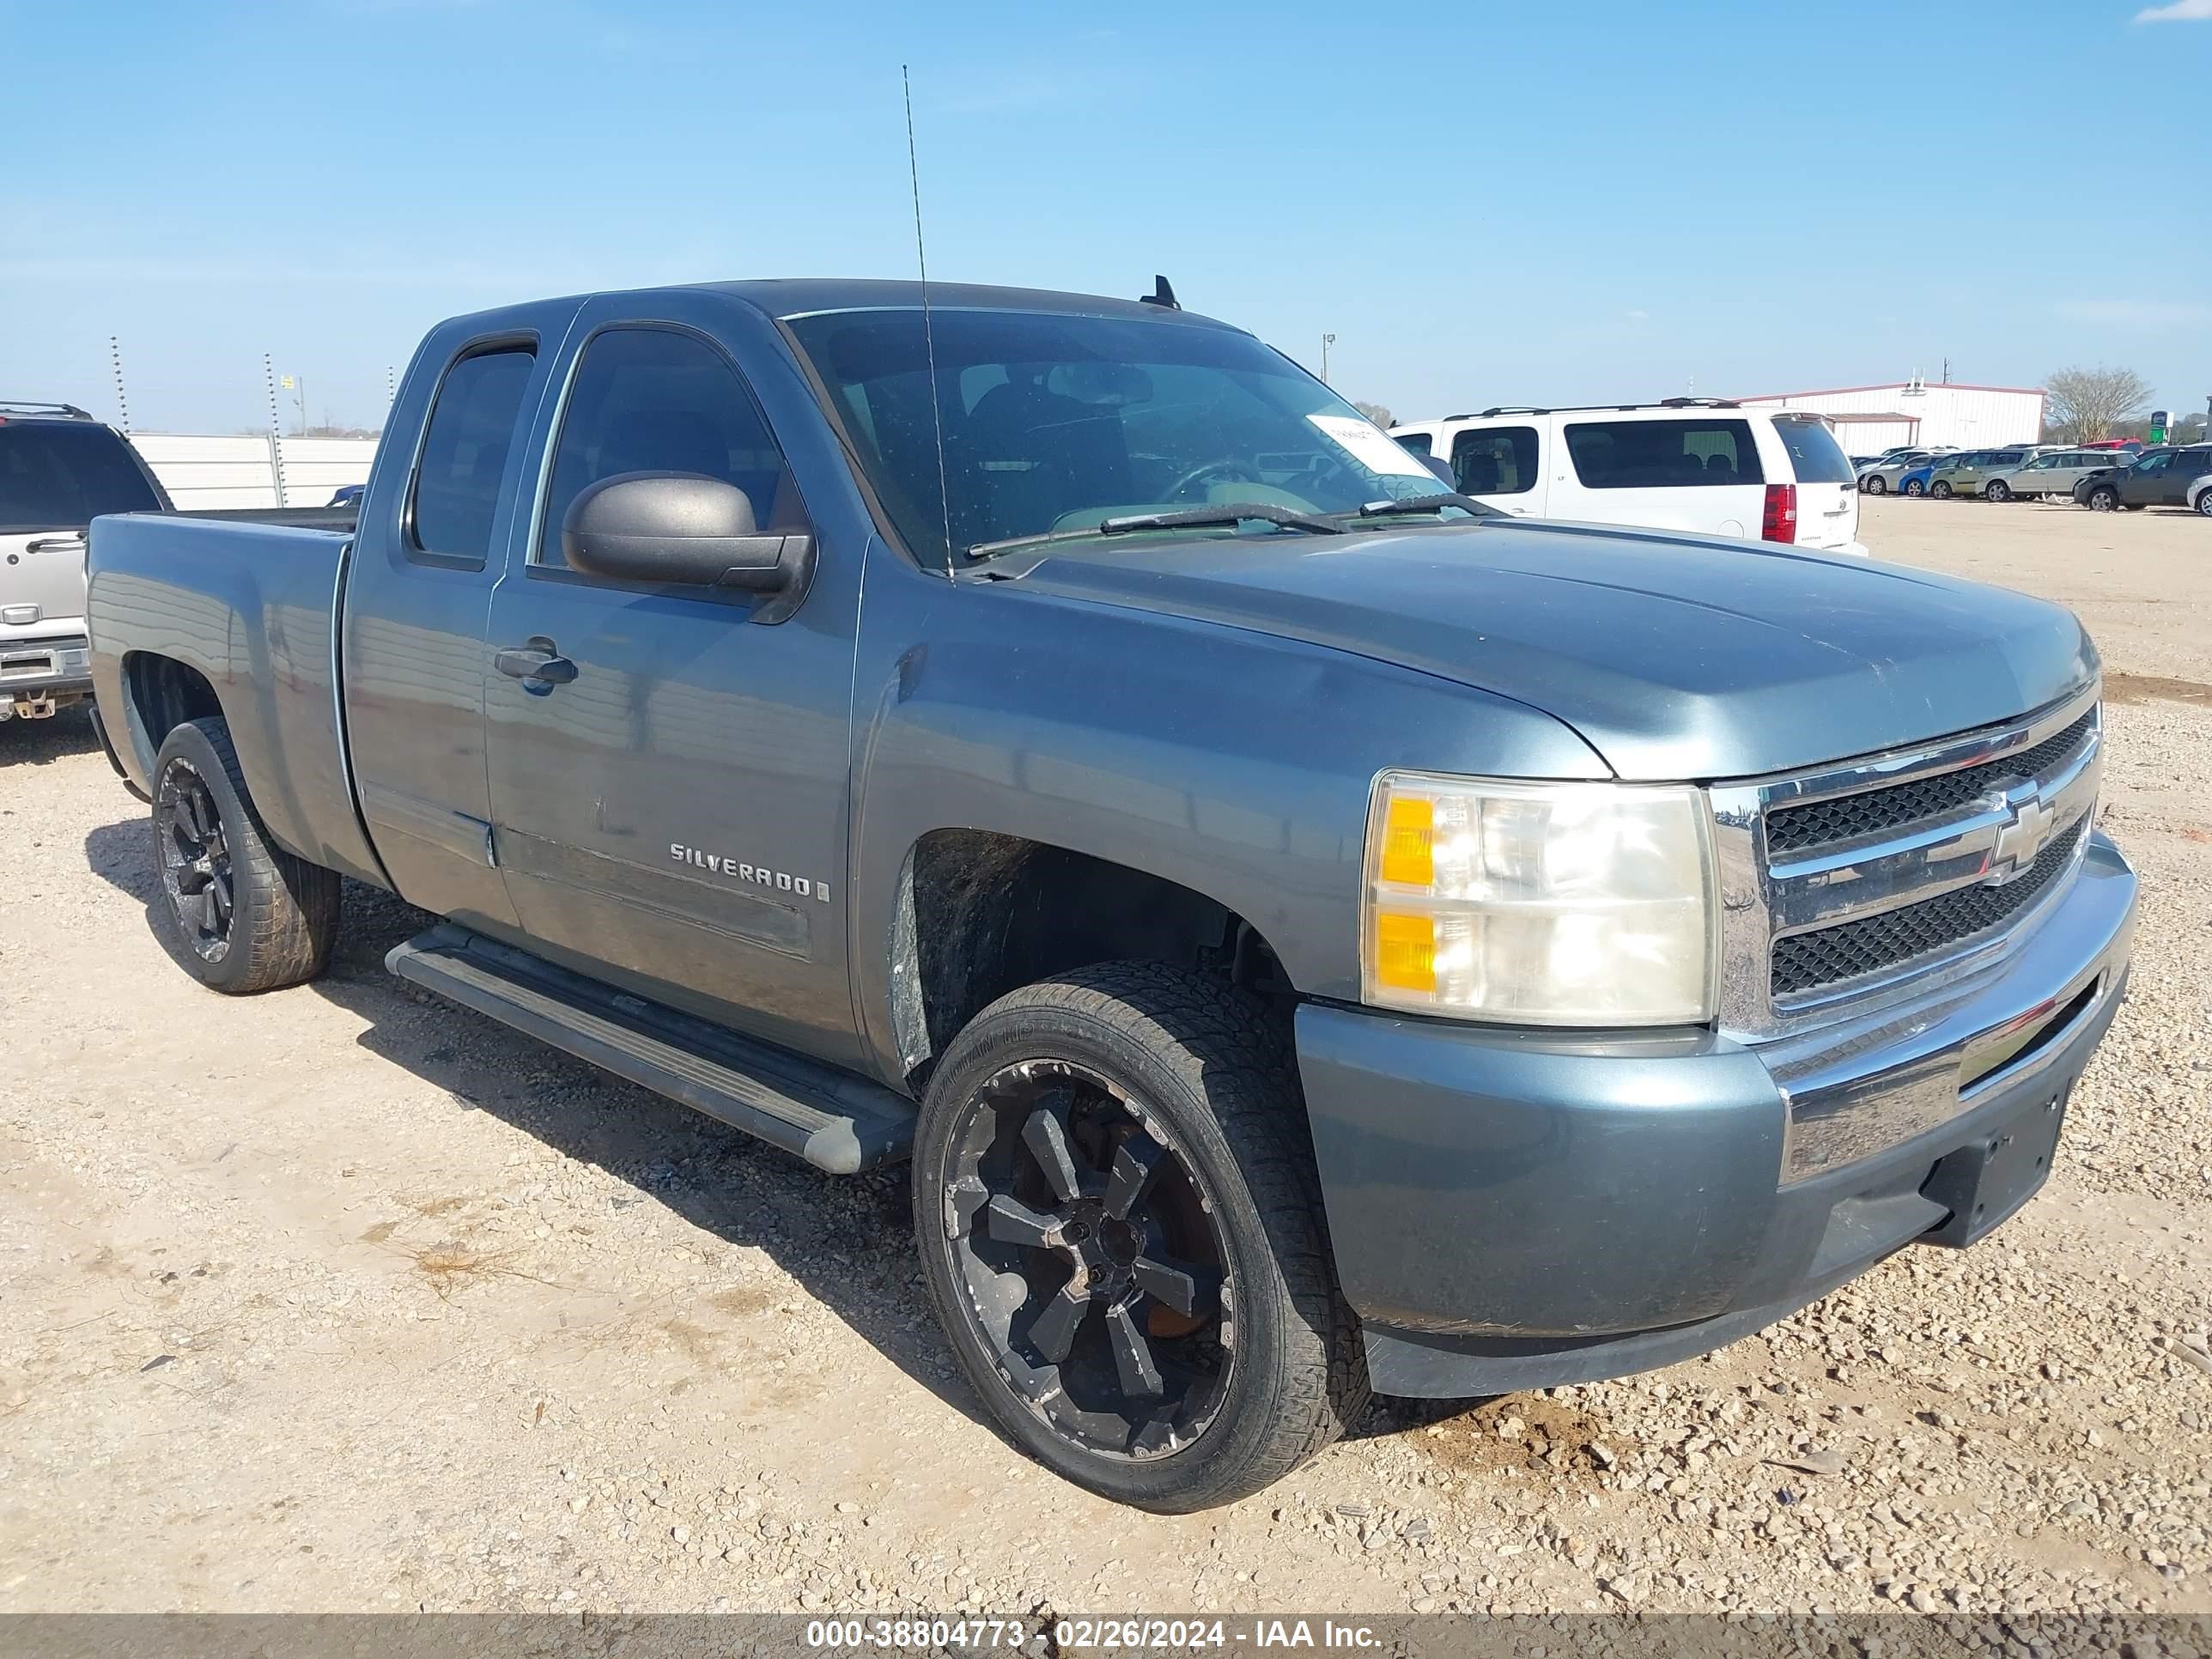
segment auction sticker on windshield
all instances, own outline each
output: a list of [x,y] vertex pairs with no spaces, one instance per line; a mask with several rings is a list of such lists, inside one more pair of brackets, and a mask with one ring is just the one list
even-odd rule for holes
[[1311,413],[1306,417],[1322,434],[1376,474],[1428,478],[1433,476],[1425,464],[1373,425],[1359,417]]

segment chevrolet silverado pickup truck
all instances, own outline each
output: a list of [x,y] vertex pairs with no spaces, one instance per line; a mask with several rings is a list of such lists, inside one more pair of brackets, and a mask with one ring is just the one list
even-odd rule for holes
[[112,761],[151,807],[158,923],[191,974],[230,994],[298,984],[327,963],[344,878],[391,890],[442,920],[386,958],[404,978],[841,1173],[907,1159],[923,1285],[965,1376],[1011,1440],[1070,1480],[1133,1505],[1188,1510],[1255,1492],[1326,1445],[1373,1391],[1444,1399],[1618,1376],[1711,1350],[1787,1315],[1908,1244],[1971,1245],[2045,1181],[2069,1093],[2124,994],[2137,884],[2094,820],[2102,751],[2100,659],[2071,613],[2013,592],[1786,545],[1503,517],[1460,495],[1316,380],[1249,334],[1173,305],[976,287],[789,280],[674,288],[520,304],[441,325],[410,366],[354,530],[118,515],[92,527],[93,676]]

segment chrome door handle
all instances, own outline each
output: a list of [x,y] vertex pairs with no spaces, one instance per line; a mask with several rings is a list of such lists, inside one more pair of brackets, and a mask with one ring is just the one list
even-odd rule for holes
[[551,640],[534,639],[526,647],[500,649],[495,655],[495,665],[502,675],[544,687],[571,683],[577,678],[578,670],[573,660],[559,654]]

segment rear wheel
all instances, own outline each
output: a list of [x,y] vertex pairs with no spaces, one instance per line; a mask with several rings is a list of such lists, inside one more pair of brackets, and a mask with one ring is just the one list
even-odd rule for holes
[[1948,499],[1954,495],[1953,487],[1948,481],[1937,480],[1930,486],[1929,494],[1936,499]]
[[1275,1481],[1334,1439],[1367,1398],[1364,1362],[1352,1319],[1335,1286],[1297,1086],[1259,1012],[1224,985],[1157,964],[1118,963],[1091,968],[1008,994],[977,1016],[945,1052],[922,1104],[912,1164],[915,1212],[927,1290],[963,1371],[1008,1437],[1062,1476],[1112,1499],[1159,1511],[1181,1513],[1232,1501]]
[[2116,510],[2120,504],[2117,492],[2109,487],[2100,487],[2089,491],[2085,502],[2092,511],[2110,512]]
[[1862,486],[1864,493],[1875,495],[1885,495],[1887,487],[1886,480],[1878,475],[1874,475],[1864,480]]
[[2008,485],[2002,479],[1990,481],[1985,488],[1984,494],[1987,500],[2001,503],[2010,500],[2013,493]]
[[338,932],[339,887],[336,873],[298,858],[271,843],[251,807],[226,720],[211,717],[179,724],[166,738],[155,763],[152,816],[155,859],[163,892],[156,908],[185,969],[203,983],[226,994],[246,994],[299,983],[323,971]]
[[2198,496],[2195,505],[2195,510],[2201,515],[2212,519],[2212,489],[2208,489]]

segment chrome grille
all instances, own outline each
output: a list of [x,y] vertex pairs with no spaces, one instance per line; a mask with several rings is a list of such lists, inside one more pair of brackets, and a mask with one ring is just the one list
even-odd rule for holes
[[1752,1042],[1794,1035],[1842,1016],[1904,1001],[1992,961],[2071,880],[2087,843],[2102,763],[2101,717],[2095,687],[2000,726],[1806,772],[1711,787],[1721,885],[1720,1027]]
[[2028,907],[2070,866],[2087,825],[2087,813],[2051,840],[2021,877],[2000,887],[1977,884],[1837,926],[1780,939],[1775,945],[1771,971],[1771,992],[1778,999],[1900,969],[1965,945],[2001,926]]
[[2095,729],[2098,711],[2092,709],[2057,734],[2026,750],[2000,760],[1899,784],[1770,811],[1765,821],[1769,854],[1802,851],[1909,826],[1969,805],[2009,778],[2039,778],[2052,774],[2085,743]]

